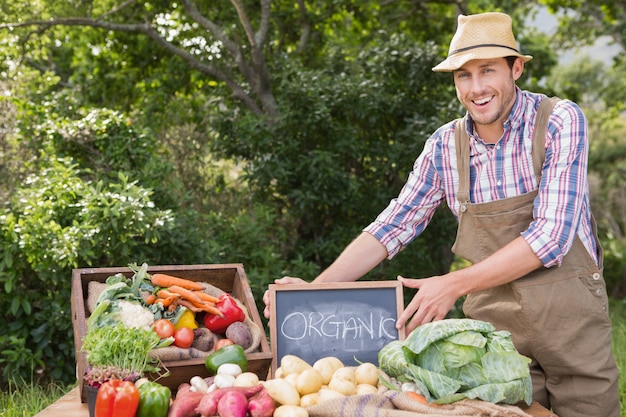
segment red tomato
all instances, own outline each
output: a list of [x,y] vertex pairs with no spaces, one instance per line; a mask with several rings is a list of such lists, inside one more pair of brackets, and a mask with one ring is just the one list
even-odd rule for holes
[[217,341],[215,345],[215,349],[216,351],[220,349],[225,346],[234,344],[234,342],[230,339],[226,338],[222,338]]
[[175,326],[170,320],[166,319],[159,319],[154,322],[153,327],[158,336],[163,339],[173,336],[175,332]]
[[181,348],[188,348],[192,345],[194,338],[194,334],[193,329],[186,327],[182,327],[174,331],[174,340],[173,344]]

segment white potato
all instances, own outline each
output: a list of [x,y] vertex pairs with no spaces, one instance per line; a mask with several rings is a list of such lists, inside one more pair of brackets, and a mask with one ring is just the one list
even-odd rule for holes
[[331,381],[335,379],[340,380],[345,380],[350,382],[354,385],[356,385],[356,375],[354,367],[344,367],[336,370],[331,377]]
[[355,384],[348,380],[342,379],[336,379],[332,378],[328,386],[332,390],[338,392],[344,395],[356,395],[356,388]]
[[313,364],[313,368],[317,370],[321,374],[324,384],[328,384],[334,372],[338,369],[345,367],[341,360],[336,357],[328,356],[330,357],[325,357],[318,360]]
[[303,371],[312,367],[311,365],[302,359],[294,355],[286,355],[282,357],[280,362],[280,366],[282,370],[282,374],[285,376],[295,373],[298,374],[302,373]]
[[235,378],[235,381],[233,386],[238,387],[253,387],[259,384],[259,378],[255,373],[251,372],[244,372]]
[[326,401],[338,398],[342,398],[346,396],[345,395],[339,392],[333,390],[329,388],[322,388],[318,393],[318,404],[323,402]]
[[297,406],[300,402],[300,396],[294,385],[290,384],[286,379],[271,379],[266,381],[260,381],[274,401],[280,405],[292,405]]
[[317,404],[319,399],[319,392],[315,392],[313,393],[307,394],[302,396],[300,400],[300,406],[306,408]]
[[323,383],[322,376],[315,368],[311,368],[304,371],[298,375],[295,386],[298,391],[300,395],[304,395],[316,392],[318,392],[321,387]]
[[306,409],[302,407],[294,405],[282,405],[278,407],[274,412],[273,417],[310,417]]
[[371,363],[368,362],[360,364],[355,371],[356,384],[369,384],[375,386],[378,384],[379,378],[379,371],[377,367]]
[[356,395],[378,394],[378,388],[372,385],[368,384],[358,384],[356,387]]
[[301,375],[297,373],[294,373],[287,375],[282,378],[283,379],[287,381],[292,385],[295,387],[297,386],[297,381],[299,375]]

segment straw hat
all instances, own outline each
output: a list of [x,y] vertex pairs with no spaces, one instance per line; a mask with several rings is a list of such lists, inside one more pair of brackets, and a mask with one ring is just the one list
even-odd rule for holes
[[520,57],[525,63],[533,58],[529,55],[523,55],[519,52],[512,28],[512,19],[504,13],[491,12],[467,16],[458,15],[458,25],[457,30],[451,41],[448,56],[445,60],[431,69],[436,72],[448,72],[455,71],[469,61],[476,59],[487,59],[514,56]]

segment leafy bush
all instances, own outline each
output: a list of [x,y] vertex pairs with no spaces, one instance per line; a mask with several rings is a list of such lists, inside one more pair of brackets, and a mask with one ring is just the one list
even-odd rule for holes
[[115,183],[93,183],[81,179],[77,166],[67,159],[52,159],[44,164],[40,173],[31,175],[14,193],[7,208],[0,213],[0,280],[3,284],[0,301],[4,305],[3,318],[8,330],[0,336],[0,367],[3,381],[18,378],[27,380],[31,377],[68,382],[74,377],[73,335],[70,308],[70,280],[72,268],[96,264],[127,263],[136,256],[146,256],[163,231],[173,227],[175,218],[169,210],[158,210],[150,199],[151,192],[131,182],[121,174]]
[[[434,46],[417,43],[405,37],[380,33],[376,46],[366,48],[355,58],[346,56],[341,48],[329,49],[320,68],[305,67],[292,57],[277,60],[274,84],[280,107],[279,116],[268,122],[252,115],[224,116],[215,128],[221,134],[213,144],[216,152],[227,157],[246,161],[245,174],[255,198],[296,219],[296,239],[287,257],[298,256],[323,268],[329,265],[346,245],[397,195],[426,140],[443,118],[455,115],[454,90],[449,78],[432,73],[431,68],[440,59]],[[441,213],[419,245],[412,245],[391,264],[382,266],[371,275],[383,279],[395,276],[395,269],[411,276],[422,276],[447,271],[452,259],[449,249],[454,235],[454,226],[447,214]]]

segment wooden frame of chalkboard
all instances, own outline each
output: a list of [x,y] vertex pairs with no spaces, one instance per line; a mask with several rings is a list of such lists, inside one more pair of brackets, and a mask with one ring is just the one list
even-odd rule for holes
[[405,339],[404,328],[399,330],[395,328],[396,321],[403,309],[403,293],[402,284],[398,281],[361,281],[359,282],[341,282],[314,284],[269,285],[271,316],[269,323],[270,331],[270,341],[273,358],[271,372],[274,373],[285,355],[295,355],[311,364],[322,357],[333,356],[338,357],[347,366],[358,365],[357,361],[378,364],[377,355],[379,350],[392,340]]

